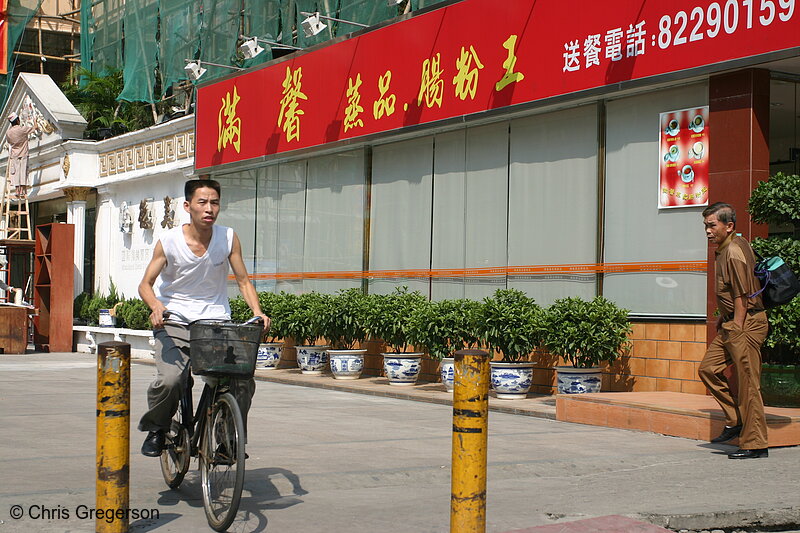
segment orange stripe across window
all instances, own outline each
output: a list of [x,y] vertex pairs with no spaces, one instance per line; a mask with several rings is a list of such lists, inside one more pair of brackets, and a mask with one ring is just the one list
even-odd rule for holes
[[589,264],[536,265],[476,268],[450,269],[418,269],[396,270],[296,272],[264,273],[252,273],[249,278],[257,280],[342,279],[428,278],[494,277],[504,276],[563,274],[629,273],[642,272],[707,272],[707,261],[663,261],[656,262],[605,263]]

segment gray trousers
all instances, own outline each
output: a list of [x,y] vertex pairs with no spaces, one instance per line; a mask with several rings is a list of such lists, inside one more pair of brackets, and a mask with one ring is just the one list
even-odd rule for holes
[[[148,410],[141,418],[138,427],[139,431],[149,431],[168,430],[171,424],[171,420],[177,410],[184,386],[189,376],[189,362],[190,358],[189,329],[186,327],[169,324],[162,329],[154,329],[156,377],[147,390]],[[243,380],[232,380],[231,385],[232,391],[241,410],[245,424],[247,428],[247,417],[255,387],[254,378]]]

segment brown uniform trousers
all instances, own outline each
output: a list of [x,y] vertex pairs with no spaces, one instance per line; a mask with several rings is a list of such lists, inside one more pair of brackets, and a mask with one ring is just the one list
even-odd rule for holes
[[[760,311],[753,314],[747,313],[743,329],[738,328],[732,319],[723,323],[721,329],[709,346],[699,369],[699,376],[721,407],[726,417],[726,424],[732,426],[741,424],[742,428],[739,438],[739,448],[744,449],[762,449],[768,447],[767,428],[760,388],[761,364],[760,348],[769,332],[766,312]],[[733,397],[726,378],[723,373],[727,366],[732,363],[735,367],[738,383],[737,397]]]

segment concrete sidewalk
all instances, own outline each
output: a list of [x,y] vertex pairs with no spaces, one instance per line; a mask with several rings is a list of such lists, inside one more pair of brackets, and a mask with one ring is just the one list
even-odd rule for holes
[[[673,529],[800,528],[800,448],[773,448],[768,459],[731,462],[724,454],[733,447],[638,432],[564,423],[544,418],[491,411],[487,500],[487,531],[497,533],[617,514]],[[250,415],[247,472],[240,513],[231,531],[303,532],[317,530],[351,532],[449,532],[451,409],[447,405],[409,401],[377,395],[259,382]],[[83,518],[84,508],[94,508],[95,450],[95,357],[91,354],[55,354],[0,355],[0,420],[4,429],[0,445],[0,531],[94,531],[94,520]],[[203,513],[198,474],[195,463],[179,491],[169,491],[161,478],[158,461],[137,453],[144,435],[134,429],[145,407],[145,391],[155,368],[135,361],[132,372],[132,410],[130,507],[152,517],[132,521],[131,531],[179,532],[209,530]],[[11,518],[14,505],[22,506],[23,518]]]

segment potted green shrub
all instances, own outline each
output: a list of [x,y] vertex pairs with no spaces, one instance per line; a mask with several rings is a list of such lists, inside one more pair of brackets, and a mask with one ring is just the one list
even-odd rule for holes
[[410,317],[412,329],[416,332],[416,344],[425,347],[430,357],[435,360],[440,361],[440,372],[441,380],[447,391],[452,391],[454,386],[454,360],[451,356],[454,352],[462,349],[476,347],[480,340],[477,325],[481,303],[474,300],[462,299],[427,302],[419,306]]
[[[760,182],[750,196],[748,209],[754,222],[770,224],[770,235],[767,239],[755,238],[752,243],[753,249],[764,257],[779,255],[796,275],[800,275],[800,176],[778,173],[766,182]],[[800,407],[800,355],[800,297],[795,297],[790,303],[768,310],[769,333],[762,347],[762,361],[761,386],[762,397],[765,405],[777,407]]]
[[533,380],[533,363],[527,360],[530,353],[539,347],[541,339],[540,331],[541,309],[533,299],[516,289],[499,289],[490,297],[485,298],[478,314],[478,321],[481,338],[491,350],[496,350],[502,354],[502,360],[490,362],[492,388],[499,399],[520,399],[526,397]]
[[138,298],[133,298],[124,301],[116,308],[116,316],[126,328],[137,330],[148,330],[152,329],[150,318],[151,311],[145,302]]
[[555,301],[544,313],[542,324],[543,343],[552,355],[561,357],[572,366],[557,366],[559,393],[568,394],[592,392],[600,392],[602,384],[602,369],[598,366],[604,362],[613,362],[629,345],[628,337],[632,330],[628,317],[628,310],[620,308],[602,296],[598,296],[589,301],[576,297],[564,298]]
[[326,301],[328,305],[323,320],[323,335],[332,347],[328,352],[330,360],[330,368],[335,379],[350,380],[359,378],[364,366],[364,356],[367,350],[355,346],[365,340],[367,335],[365,324],[365,312],[367,304],[367,297],[361,289],[352,288],[347,290],[342,290]]
[[[271,320],[270,327],[259,345],[257,357],[257,368],[268,370],[276,369],[281,360],[285,337],[291,336],[287,331],[287,318],[292,308],[293,296],[284,292],[276,293],[263,291],[258,293],[259,303],[262,310]],[[240,296],[230,301],[231,315],[233,322],[243,322],[252,317],[252,312],[243,298]]]
[[364,316],[366,329],[370,337],[382,339],[387,344],[387,352],[383,353],[384,363],[384,371],[391,385],[404,386],[416,384],[420,369],[421,352],[406,352],[407,347],[414,344],[416,333],[412,328],[410,318],[416,309],[427,301],[426,297],[417,291],[409,292],[407,287],[399,287],[391,293],[382,295],[376,294],[367,296]]
[[321,375],[328,362],[327,345],[316,345],[317,341],[323,336],[325,314],[330,305],[328,301],[332,296],[315,292],[311,292],[288,298],[287,304],[292,308],[288,311],[286,330],[294,338],[297,356],[297,364],[303,374]]

